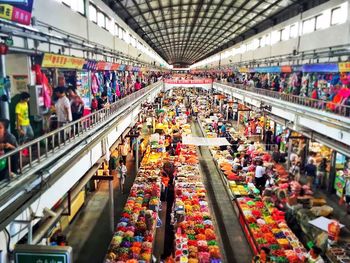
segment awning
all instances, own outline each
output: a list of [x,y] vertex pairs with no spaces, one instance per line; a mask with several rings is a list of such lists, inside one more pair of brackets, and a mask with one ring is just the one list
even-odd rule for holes
[[226,138],[218,137],[220,138],[213,138],[197,137],[187,136],[183,136],[182,139],[182,143],[186,145],[205,146],[221,146],[230,145]]

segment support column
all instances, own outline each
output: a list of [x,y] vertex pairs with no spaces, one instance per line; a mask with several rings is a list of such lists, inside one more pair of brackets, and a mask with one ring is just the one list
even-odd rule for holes
[[290,156],[292,152],[292,139],[288,139],[288,148],[287,163],[287,171],[289,171],[290,165]]
[[0,58],[0,78],[2,78],[3,83],[3,87],[4,94],[0,99],[0,117],[8,120],[10,119],[9,108],[9,99],[11,99],[7,96],[9,91],[5,89],[7,89],[6,70],[6,66],[5,55],[1,55]]
[[327,188],[327,192],[330,193],[334,193],[334,184],[336,173],[336,156],[337,152],[335,151],[333,151],[331,157],[330,172],[328,177]]
[[136,141],[136,146],[135,157],[135,161],[136,173],[138,173],[139,165],[139,139],[137,136]]
[[111,179],[109,182],[109,195],[110,203],[109,201],[110,207],[110,220],[111,230],[113,234],[114,232],[114,215],[114,193],[113,182]]

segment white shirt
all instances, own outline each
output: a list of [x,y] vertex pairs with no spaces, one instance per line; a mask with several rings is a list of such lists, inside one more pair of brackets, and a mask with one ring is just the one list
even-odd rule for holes
[[146,120],[147,124],[147,126],[152,126],[152,118],[148,117]]
[[[55,106],[57,117],[57,121],[62,123],[71,122],[72,120],[71,106],[69,100],[66,96],[59,98],[56,103]],[[68,112],[68,114],[65,113]]]
[[291,153],[290,157],[290,161],[292,162],[297,160],[298,159],[298,155],[294,153]]
[[261,166],[257,166],[256,168],[255,175],[256,178],[262,178],[265,173],[266,170],[265,167]]
[[254,151],[255,150],[255,146],[251,144],[248,146],[248,150],[250,151]]

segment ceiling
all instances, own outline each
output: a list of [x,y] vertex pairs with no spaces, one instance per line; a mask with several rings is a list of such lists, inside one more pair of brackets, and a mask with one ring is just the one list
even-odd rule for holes
[[300,1],[296,0],[104,0],[115,12],[161,56],[170,64],[181,66],[188,66],[226,47],[228,43],[235,44],[231,42],[250,30],[254,29],[255,35],[258,31],[257,26],[267,21],[272,21],[273,16],[287,10],[292,6],[298,5],[302,2],[312,2],[305,0]]

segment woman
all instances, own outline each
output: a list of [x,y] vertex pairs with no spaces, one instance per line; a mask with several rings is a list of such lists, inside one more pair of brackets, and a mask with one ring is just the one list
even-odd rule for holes
[[[9,170],[8,165],[8,160],[6,159],[1,159],[1,155],[2,156],[9,152],[13,150],[15,150],[18,145],[15,137],[10,133],[9,133],[7,129],[9,124],[9,121],[5,119],[0,119],[0,180],[9,180],[10,178]],[[18,162],[17,154],[16,154],[11,157],[11,171],[16,171],[17,169],[17,160]]]
[[121,193],[124,194],[124,186],[127,172],[127,168],[124,162],[122,161],[124,160],[120,160],[120,164],[118,168],[118,174],[119,184],[119,188]]
[[294,180],[298,182],[300,181],[300,167],[301,163],[296,161],[293,161],[291,166],[289,170],[289,175],[291,180]]

